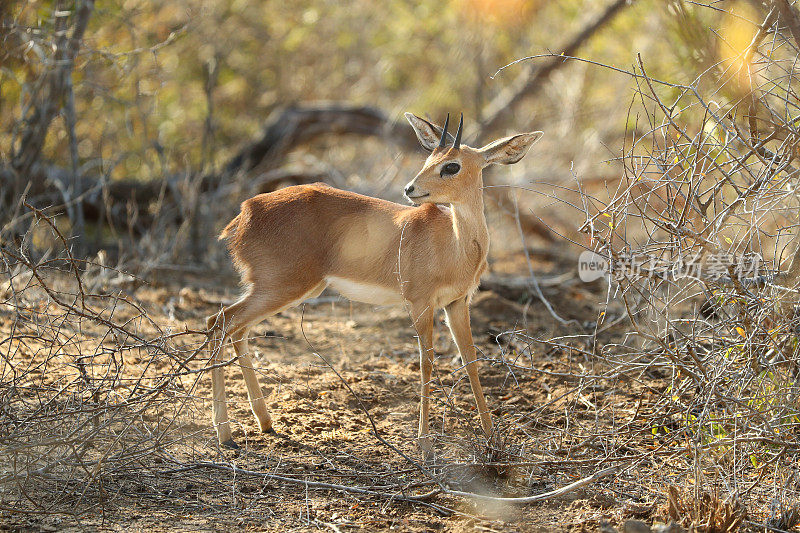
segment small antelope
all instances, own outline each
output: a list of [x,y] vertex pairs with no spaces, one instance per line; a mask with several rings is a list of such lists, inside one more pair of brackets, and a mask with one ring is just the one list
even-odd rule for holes
[[[429,453],[429,397],[433,358],[432,337],[435,311],[444,307],[448,324],[467,371],[484,434],[490,438],[493,427],[479,379],[475,349],[470,328],[469,302],[485,269],[489,240],[482,195],[482,168],[494,163],[507,164],[517,163],[543,134],[537,131],[509,136],[477,149],[462,144],[463,114],[454,138],[447,133],[449,114],[443,129],[411,113],[405,114],[423,147],[431,153],[420,172],[403,190],[414,207],[336,189],[324,184],[294,186],[254,197],[241,204],[241,212],[224,229],[219,239],[227,239],[230,252],[246,289],[241,299],[207,319],[212,365],[221,365],[223,342],[231,338],[247,387],[250,406],[263,432],[274,432],[248,349],[249,329],[270,316],[320,294],[328,285],[351,300],[377,305],[406,305],[418,336],[421,370],[419,444],[425,454]],[[213,419],[219,442],[226,447],[238,448],[232,438],[225,397],[224,365],[212,369]]]

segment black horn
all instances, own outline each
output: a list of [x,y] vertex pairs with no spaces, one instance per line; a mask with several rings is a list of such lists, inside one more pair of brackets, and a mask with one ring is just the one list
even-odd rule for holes
[[441,149],[445,148],[447,139],[447,133],[449,122],[449,112],[448,114],[444,125],[440,142],[438,148]]
[[461,116],[453,147],[456,149],[460,149],[460,144],[462,135],[463,123],[463,114],[462,112]]

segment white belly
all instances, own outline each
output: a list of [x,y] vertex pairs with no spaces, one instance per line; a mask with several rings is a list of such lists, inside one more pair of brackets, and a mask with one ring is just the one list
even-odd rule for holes
[[325,280],[328,284],[343,296],[351,300],[376,305],[400,305],[403,301],[399,292],[377,285],[359,282],[333,276],[325,277]]

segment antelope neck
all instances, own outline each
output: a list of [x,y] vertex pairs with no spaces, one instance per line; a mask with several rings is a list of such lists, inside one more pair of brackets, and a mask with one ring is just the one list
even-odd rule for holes
[[486,222],[484,211],[484,204],[481,188],[460,202],[450,204],[452,224],[455,240],[458,242],[468,243],[473,240],[477,240],[482,245],[488,243],[488,228]]

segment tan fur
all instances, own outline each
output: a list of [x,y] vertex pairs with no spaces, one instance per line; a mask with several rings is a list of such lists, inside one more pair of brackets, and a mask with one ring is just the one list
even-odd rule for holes
[[[213,363],[222,363],[222,343],[231,337],[245,377],[252,409],[263,431],[271,430],[271,419],[247,351],[247,336],[251,327],[272,314],[318,294],[330,284],[353,299],[375,303],[404,303],[419,335],[422,380],[419,435],[422,448],[427,451],[429,391],[431,373],[433,312],[445,307],[448,322],[467,369],[484,431],[490,437],[493,428],[477,373],[476,355],[469,326],[468,303],[486,267],[489,240],[482,200],[482,168],[489,162],[509,162],[522,157],[539,133],[511,137],[478,150],[465,146],[434,151],[410,186],[425,196],[420,206],[408,206],[336,189],[322,183],[290,187],[249,199],[242,204],[240,213],[222,232],[247,289],[242,299],[208,319]],[[225,401],[224,374],[222,367],[212,370],[214,422],[221,443],[232,442]],[[434,141],[435,126],[414,116],[410,120],[424,146]],[[454,176],[440,176],[440,168],[449,162],[457,162],[462,169]]]

